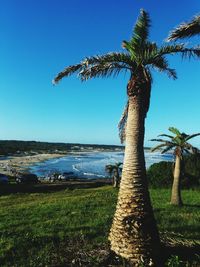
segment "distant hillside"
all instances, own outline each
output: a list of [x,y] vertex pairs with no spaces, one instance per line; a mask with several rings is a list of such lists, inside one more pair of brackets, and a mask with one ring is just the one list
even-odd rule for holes
[[0,140],[0,155],[8,155],[30,153],[34,154],[35,153],[45,152],[48,153],[57,153],[77,151],[87,151],[98,150],[103,151],[108,150],[106,151],[113,150],[123,150],[124,148],[123,146],[109,145],[84,144],[72,143],[52,143],[48,142],[26,141],[6,140],[2,140],[1,142]]

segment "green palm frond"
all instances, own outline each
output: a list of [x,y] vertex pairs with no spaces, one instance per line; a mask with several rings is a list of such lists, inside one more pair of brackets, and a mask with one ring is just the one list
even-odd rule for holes
[[200,135],[200,133],[189,135],[183,132],[182,134],[178,129],[174,127],[170,127],[169,130],[170,131],[174,134],[174,136],[166,134],[160,134],[159,136],[170,138],[170,142],[169,140],[159,139],[152,139],[149,141],[154,141],[162,143],[158,145],[151,150],[152,151],[154,151],[160,148],[165,147],[167,148],[163,149],[161,153],[165,153],[170,150],[173,149],[174,149],[174,154],[179,156],[182,157],[183,157],[183,153],[184,151],[188,153],[197,153],[198,149],[187,142],[187,140]]
[[131,57],[132,61],[134,61],[135,63],[137,62],[138,64],[138,57],[139,59],[138,54],[139,56],[138,51],[139,50],[135,49],[135,47],[129,42],[124,40],[122,43],[122,47],[127,50]]
[[176,135],[173,139],[173,140],[176,144],[180,146],[184,144],[184,140],[181,135]]
[[173,127],[169,127],[169,129],[168,130],[174,134],[178,136],[182,135],[181,134],[179,130],[177,128]]
[[148,13],[142,9],[141,8],[139,17],[137,20],[133,30],[133,34],[131,39],[130,42],[135,49],[136,50],[141,49],[141,47],[144,47],[146,42],[147,42],[149,35],[149,31],[150,25],[151,23],[150,18]]
[[175,29],[171,32],[167,40],[170,41],[177,41],[175,40],[184,38],[189,37],[200,34],[200,16],[195,16],[191,21],[187,23],[183,23],[181,24]]
[[[169,64],[167,60],[164,55],[160,53],[160,50],[155,43],[149,42],[147,42],[145,46],[145,50],[143,51],[142,60],[142,64],[146,66],[147,65],[161,72],[165,72],[169,75],[168,76],[173,78],[176,79],[177,77],[176,73],[174,69],[169,68]],[[168,51],[170,54],[170,49]]]

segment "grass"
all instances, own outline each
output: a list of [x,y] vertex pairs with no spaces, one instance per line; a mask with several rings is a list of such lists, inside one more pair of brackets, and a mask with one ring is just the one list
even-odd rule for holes
[[[19,193],[0,196],[0,266],[12,266],[23,267],[28,266],[32,267],[47,266],[100,266],[99,262],[108,255],[108,243],[107,238],[111,224],[115,208],[117,196],[117,191],[110,186],[105,186],[96,188],[80,189],[69,190],[68,189],[57,192],[45,193]],[[200,242],[199,231],[200,233],[200,211],[199,190],[183,191],[183,199],[186,205],[178,209],[169,205],[170,191],[166,189],[152,189],[151,193],[156,219],[158,223],[159,229],[164,239],[171,241],[175,239],[182,241],[187,240],[187,242],[193,241]],[[182,266],[199,266],[197,265],[179,265]]]

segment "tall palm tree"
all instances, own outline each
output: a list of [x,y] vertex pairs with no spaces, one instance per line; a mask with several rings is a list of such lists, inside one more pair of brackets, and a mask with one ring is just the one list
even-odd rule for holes
[[185,38],[200,34],[200,15],[196,16],[191,20],[191,21],[187,23],[183,23],[181,24],[175,29],[171,32],[168,38],[169,41],[176,41],[176,40]]
[[133,266],[137,266],[142,263],[146,266],[151,263],[158,266],[162,266],[158,263],[160,252],[160,243],[159,236],[150,200],[147,184],[144,154],[143,144],[144,142],[145,118],[149,108],[152,81],[151,74],[152,69],[168,74],[169,77],[176,79],[176,74],[175,70],[169,67],[166,55],[173,55],[179,53],[185,56],[200,56],[200,49],[191,48],[187,48],[183,45],[166,45],[159,48],[156,43],[149,41],[150,18],[147,12],[142,9],[136,22],[131,39],[122,43],[125,52],[113,52],[100,56],[87,57],[84,60],[77,64],[66,68],[55,77],[54,83],[60,81],[63,77],[67,77],[77,72],[79,77],[83,82],[91,78],[102,77],[116,76],[123,71],[129,73],[130,77],[127,87],[127,91],[128,101],[119,124],[119,128],[121,139],[126,141],[125,152],[121,182],[118,197],[118,201],[109,237],[111,244],[111,249],[117,254],[128,260]]
[[166,134],[162,134],[158,136],[161,136],[166,137],[170,140],[158,139],[153,139],[150,141],[154,141],[162,143],[152,149],[152,152],[160,149],[164,148],[161,152],[161,153],[165,153],[169,151],[169,150],[173,150],[174,151],[175,161],[175,165],[173,175],[174,176],[172,188],[171,199],[171,204],[180,206],[183,204],[181,196],[180,180],[183,172],[184,164],[184,153],[193,153],[197,151],[198,149],[194,147],[190,144],[187,142],[191,139],[199,135],[200,135],[200,133],[189,135],[182,133],[177,129],[171,126],[168,130],[174,134],[174,136]]
[[122,166],[121,168],[122,163],[120,162],[113,164],[109,164],[105,166],[105,170],[110,176],[111,178],[112,176],[112,181],[113,187],[119,187],[120,181],[120,173],[122,170]]

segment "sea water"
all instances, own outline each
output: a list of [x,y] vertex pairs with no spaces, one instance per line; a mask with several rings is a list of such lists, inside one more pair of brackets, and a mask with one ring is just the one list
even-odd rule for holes
[[[108,176],[105,170],[105,166],[108,164],[114,164],[119,162],[123,162],[124,154],[123,152],[92,152],[88,153],[87,152],[83,153],[79,153],[65,156],[60,158],[52,159],[42,162],[38,163],[34,165],[29,168],[30,172],[35,174],[39,176],[46,176],[54,172],[61,172],[59,173],[68,172],[73,172],[76,177],[87,178],[85,179],[92,178],[104,178]],[[146,169],[153,164],[162,161],[173,161],[173,154],[165,154],[165,155],[158,153],[152,153],[145,150]]]

